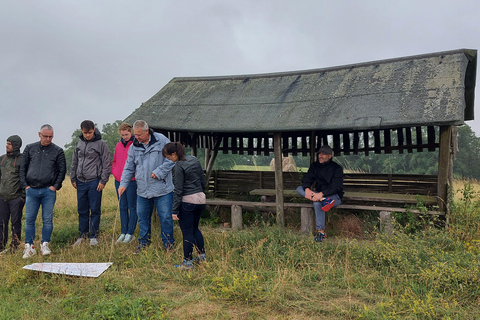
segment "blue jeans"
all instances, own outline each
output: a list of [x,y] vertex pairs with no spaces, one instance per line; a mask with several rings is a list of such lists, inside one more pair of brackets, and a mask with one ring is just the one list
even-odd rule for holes
[[179,220],[179,224],[183,235],[183,243],[184,259],[188,260],[192,260],[193,247],[195,246],[198,253],[203,255],[205,252],[204,243],[204,239],[202,234],[198,227],[202,212],[205,208],[205,204],[194,204],[182,202],[179,212],[178,216]]
[[[121,234],[128,234],[132,235],[136,228],[138,218],[137,215],[137,195],[136,191],[137,189],[137,185],[135,180],[129,182],[129,184],[125,191],[122,195],[119,200],[119,205],[121,224]],[[118,189],[120,185],[120,182],[115,180],[115,186],[117,193],[118,198]]]
[[90,230],[90,238],[96,238],[98,234],[100,222],[102,192],[96,190],[100,181],[99,179],[89,182],[85,182],[77,181],[77,203],[79,218],[79,231],[80,237],[87,237]]
[[151,218],[153,211],[153,206],[155,205],[161,225],[161,238],[165,249],[166,248],[170,248],[174,244],[172,212],[173,200],[173,192],[159,197],[150,198],[150,199],[139,196],[137,196],[137,206],[138,222],[140,234],[139,243],[139,247],[144,247],[150,245],[151,229]]
[[[325,212],[321,209],[322,205],[321,201],[313,202],[313,203],[316,219],[316,230],[325,230]],[[336,194],[328,196],[328,197],[334,200],[335,200],[335,202],[334,207],[335,207],[341,204],[341,200],[339,196]],[[296,190],[298,194],[304,197],[305,197],[305,191],[302,186],[298,186]]]
[[42,221],[43,225],[42,230],[42,238],[41,242],[50,242],[53,229],[53,211],[56,200],[56,191],[52,191],[47,187],[38,189],[34,188],[28,188],[26,191],[26,202],[25,206],[26,210],[25,233],[25,243],[33,244],[35,237],[35,223],[40,206],[42,207]]

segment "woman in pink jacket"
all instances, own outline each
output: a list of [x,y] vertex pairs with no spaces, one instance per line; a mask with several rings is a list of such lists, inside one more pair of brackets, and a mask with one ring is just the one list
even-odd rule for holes
[[[134,177],[129,184],[126,190],[122,195],[119,200],[121,224],[121,234],[116,243],[128,243],[134,240],[133,234],[136,228],[138,218],[136,210],[137,185]],[[112,169],[112,173],[115,179],[115,185],[117,192],[117,197],[122,174],[128,155],[128,151],[133,142],[134,138],[132,134],[132,125],[124,123],[119,126],[119,132],[121,136],[121,141],[116,146],[113,159]]]

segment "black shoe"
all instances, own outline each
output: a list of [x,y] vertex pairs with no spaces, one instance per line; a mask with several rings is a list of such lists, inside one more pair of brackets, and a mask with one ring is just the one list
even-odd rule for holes
[[317,242],[321,242],[326,238],[326,234],[324,233],[318,232],[315,238],[313,239]]

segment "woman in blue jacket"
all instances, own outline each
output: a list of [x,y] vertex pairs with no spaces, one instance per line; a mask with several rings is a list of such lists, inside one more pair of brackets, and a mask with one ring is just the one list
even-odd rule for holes
[[184,148],[181,143],[171,142],[166,144],[163,150],[163,155],[175,164],[173,171],[174,197],[172,211],[172,216],[173,220],[178,220],[183,236],[183,241],[184,259],[182,264],[175,266],[181,269],[193,269],[193,247],[195,247],[198,254],[197,261],[205,261],[204,237],[198,227],[200,219],[206,203],[206,197],[204,192],[206,185],[205,177],[200,163],[196,157],[185,154]]

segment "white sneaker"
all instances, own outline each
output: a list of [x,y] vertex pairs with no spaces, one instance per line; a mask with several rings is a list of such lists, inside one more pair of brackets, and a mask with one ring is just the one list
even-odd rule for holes
[[90,241],[90,246],[94,246],[98,245],[98,241],[97,238],[91,238]]
[[49,248],[49,242],[44,242],[42,243],[41,244],[41,254],[44,256],[49,255],[51,254],[51,250]]
[[36,249],[35,251],[34,246],[35,245],[26,243],[25,246],[25,248],[23,254],[23,259],[27,259],[34,256],[36,253]]
[[126,234],[125,238],[123,242],[125,243],[129,243],[133,241],[134,240],[134,236],[130,234]]
[[81,245],[85,239],[82,237],[81,237],[77,239],[73,245],[73,247],[76,247]]
[[116,243],[120,243],[125,241],[124,240],[126,236],[125,234],[121,234],[117,240]]

